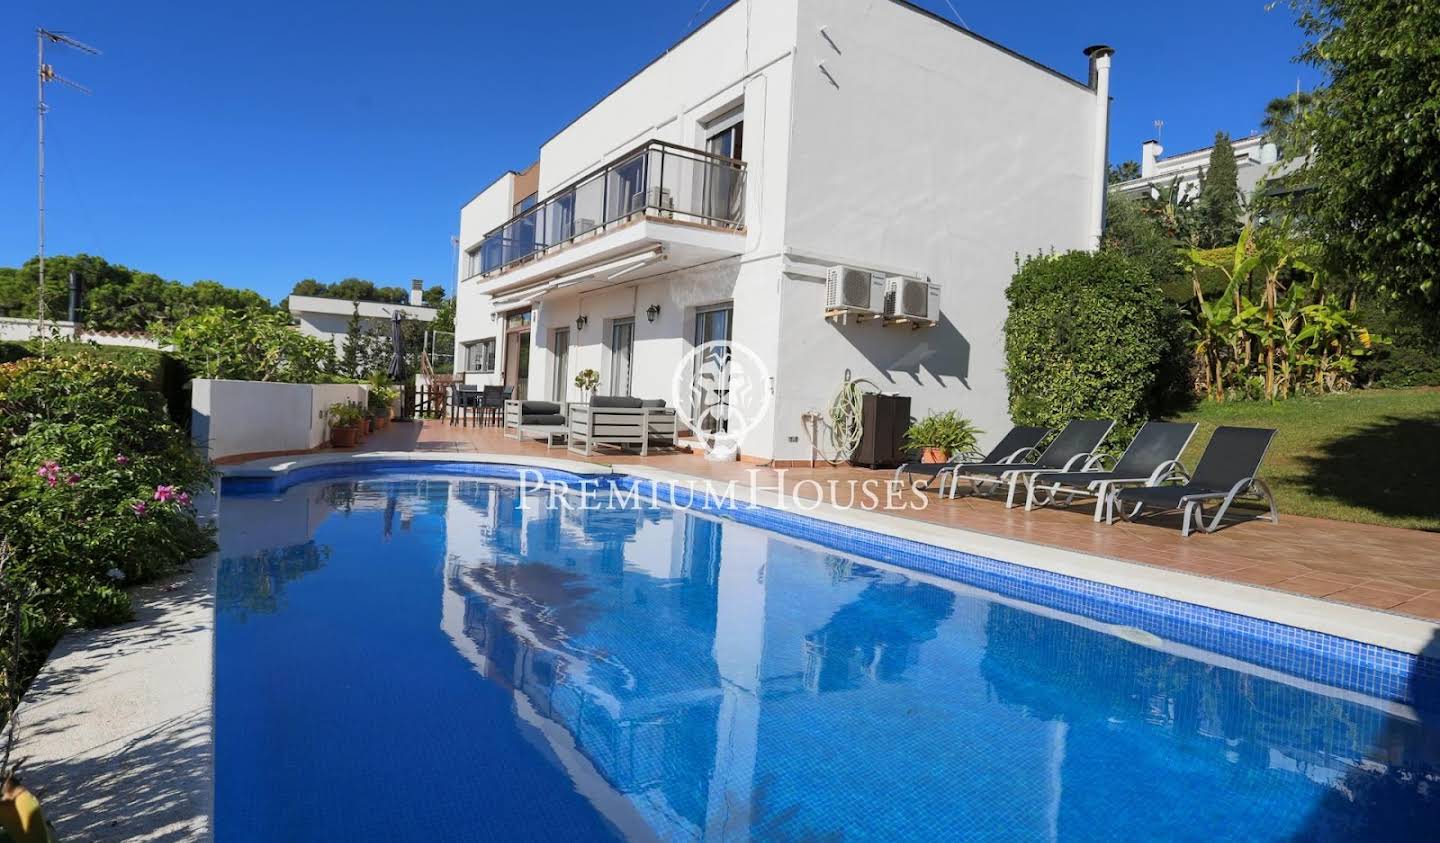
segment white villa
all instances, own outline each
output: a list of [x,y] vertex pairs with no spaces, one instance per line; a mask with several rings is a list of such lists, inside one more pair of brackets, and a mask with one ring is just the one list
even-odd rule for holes
[[423,282],[417,279],[412,282],[408,304],[351,300],[314,296],[294,295],[288,296],[288,309],[301,333],[331,342],[338,354],[343,353],[350,320],[357,310],[364,331],[388,330],[394,313],[399,312],[406,319],[429,323],[436,319],[437,309],[422,305]]
[[573,377],[585,367],[600,372],[599,394],[671,399],[677,368],[691,349],[720,338],[743,344],[766,364],[772,411],[740,441],[742,459],[808,460],[807,413],[824,409],[848,375],[910,397],[912,415],[956,408],[996,439],[1009,427],[1003,352],[1004,294],[1019,255],[1094,247],[1101,231],[1105,198],[1111,49],[1090,47],[1087,82],[1076,81],[901,0],[749,0],[733,3],[542,144],[536,163],[501,176],[462,207],[455,361],[469,383],[514,385],[521,398],[580,401]]
[[[1162,158],[1164,149],[1157,140],[1148,140],[1141,146],[1141,177],[1115,184],[1112,189],[1119,193],[1158,197],[1160,189],[1177,182],[1178,199],[1194,199],[1199,195],[1201,177],[1208,166],[1213,146],[1189,151]],[[1303,160],[1280,161],[1276,145],[1260,134],[1232,141],[1237,168],[1237,186],[1242,196],[1250,197],[1261,182],[1292,171],[1302,164]]]

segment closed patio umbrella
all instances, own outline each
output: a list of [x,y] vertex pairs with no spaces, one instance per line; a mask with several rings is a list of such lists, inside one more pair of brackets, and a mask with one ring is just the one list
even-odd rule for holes
[[402,315],[399,311],[392,313],[392,356],[388,370],[388,376],[397,384],[401,383],[405,376],[404,351],[404,341],[402,327]]
[[[404,341],[402,327],[402,313],[397,311],[392,314],[392,355],[387,374],[395,384],[401,388],[403,394],[407,392],[404,382],[405,374],[404,349]],[[405,414],[399,421],[409,421],[408,412],[401,411]],[[408,398],[402,403],[402,407],[408,409],[410,402]]]

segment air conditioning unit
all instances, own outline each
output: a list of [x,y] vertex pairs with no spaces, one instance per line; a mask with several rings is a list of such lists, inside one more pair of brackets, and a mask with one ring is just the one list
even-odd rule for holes
[[918,322],[937,323],[939,318],[940,294],[939,285],[924,279],[911,278],[900,276],[891,276],[886,282],[884,301],[884,314],[887,318],[908,320]]
[[885,284],[885,276],[849,266],[838,265],[827,268],[825,306],[826,311],[844,310],[878,314]]

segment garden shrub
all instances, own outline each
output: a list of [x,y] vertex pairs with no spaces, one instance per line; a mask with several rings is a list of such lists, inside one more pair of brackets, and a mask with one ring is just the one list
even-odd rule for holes
[[98,345],[93,342],[79,342],[60,339],[47,341],[42,345],[38,342],[0,344],[0,363],[6,363],[30,357],[45,355],[72,358],[83,358],[112,363],[123,368],[143,373],[154,388],[163,394],[171,420],[180,426],[188,428],[190,412],[190,396],[185,386],[191,377],[184,363],[172,355],[162,351],[140,347]]
[[1189,392],[1186,351],[1179,308],[1167,300],[1142,267],[1122,255],[1109,251],[1035,256],[1024,262],[1007,290],[1009,314],[1005,324],[1005,344],[1011,415],[1017,424],[1043,424],[1057,429],[1074,418],[1114,418],[1117,422],[1116,437],[1125,438],[1149,418],[1160,415]]
[[[168,419],[163,398],[143,373],[82,355],[74,357],[33,357],[0,366],[0,537],[7,539],[14,553],[0,580],[0,617],[9,617],[17,596],[24,601],[24,657],[32,668],[66,628],[120,622],[130,617],[130,603],[124,587],[171,572],[186,561],[214,549],[210,531],[196,523],[190,497],[210,486],[210,468],[194,451],[188,436]],[[0,644],[0,665],[8,664],[9,639]]]
[[163,342],[173,347],[173,354],[186,364],[194,377],[290,383],[320,383],[326,372],[334,369],[334,348],[330,342],[302,334],[291,325],[287,314],[256,311],[235,312],[216,307],[184,319],[172,328],[157,330]]

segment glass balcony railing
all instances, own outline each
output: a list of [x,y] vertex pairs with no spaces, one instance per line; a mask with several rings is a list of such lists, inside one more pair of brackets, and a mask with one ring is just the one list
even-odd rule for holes
[[547,250],[593,234],[641,214],[736,230],[743,224],[745,162],[653,140],[562,189],[487,234],[469,268],[482,275],[501,271],[516,263],[542,254]]

